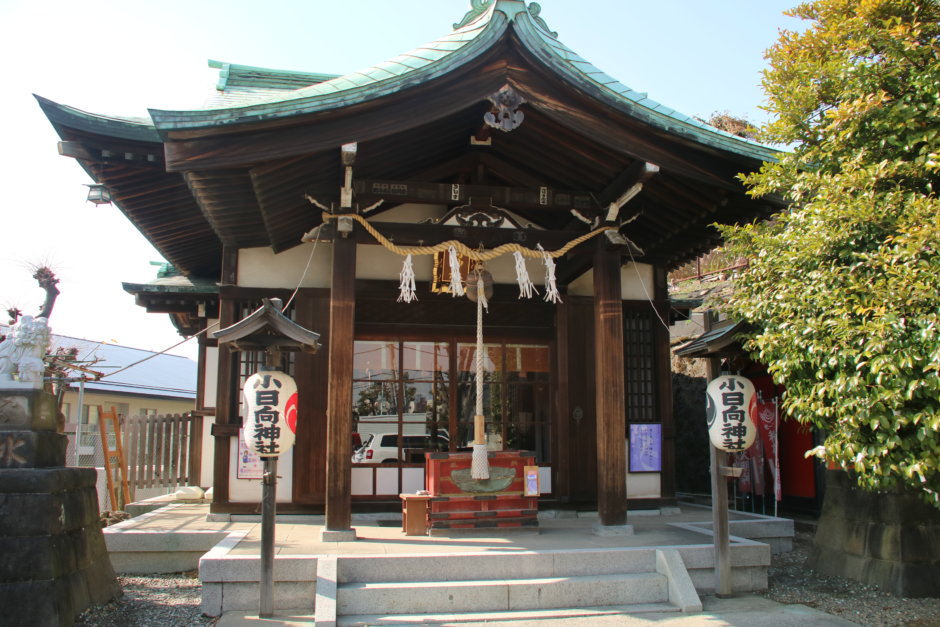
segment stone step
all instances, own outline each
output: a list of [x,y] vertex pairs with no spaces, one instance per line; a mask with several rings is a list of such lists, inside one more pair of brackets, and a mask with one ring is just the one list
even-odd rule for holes
[[466,612],[489,612],[657,603],[666,603],[669,597],[667,577],[655,572],[648,573],[492,580],[347,583],[337,587],[337,616],[382,614],[387,615]]
[[550,552],[488,553],[469,553],[443,556],[439,554],[387,555],[383,557],[344,555],[338,571],[339,583],[347,583],[412,581],[418,576],[424,581],[435,581],[561,577],[655,572],[657,568],[656,550],[649,548],[638,549],[598,550],[593,549]]
[[501,611],[495,612],[469,612],[386,615],[350,615],[337,617],[337,627],[359,627],[389,625],[484,623],[519,621],[542,622],[576,618],[597,618],[606,616],[629,615],[673,615],[679,613],[678,607],[665,603],[649,603],[645,604],[617,605],[598,607],[558,608],[539,610]]

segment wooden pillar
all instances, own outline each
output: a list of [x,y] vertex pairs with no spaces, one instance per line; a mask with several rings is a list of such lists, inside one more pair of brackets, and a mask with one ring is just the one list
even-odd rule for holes
[[570,365],[569,354],[569,305],[564,302],[555,305],[555,326],[555,362],[553,370],[555,374],[555,400],[553,448],[554,469],[553,490],[559,500],[566,502],[571,500],[571,476],[572,470],[571,457],[574,446],[571,425],[573,420],[569,392],[570,381],[569,370]]
[[619,252],[606,249],[606,237],[599,237],[594,254],[595,372],[597,465],[598,489],[598,508],[600,523],[605,526],[626,525],[626,465],[625,402],[623,322]]
[[[238,435],[238,391],[236,390],[238,381],[238,357],[228,345],[219,345],[218,350],[216,392],[215,423],[212,432],[214,438],[213,501],[209,509],[213,512],[223,512],[227,510],[230,498],[230,456],[232,435]],[[238,248],[223,247],[221,272],[220,277],[219,330],[238,322],[236,302],[222,293],[237,283]]]
[[351,529],[351,411],[354,340],[355,274],[356,268],[356,240],[353,234],[343,238],[338,232],[333,240],[328,342],[329,346],[329,368],[327,392],[327,445],[325,518],[327,531],[345,531]]
[[[658,396],[657,404],[662,425],[662,451],[661,498],[675,498],[676,462],[675,452],[676,422],[673,406],[672,375],[670,341],[669,329],[658,319],[652,322],[654,330],[656,357],[654,361],[656,388]],[[655,306],[661,320],[669,323],[670,309],[668,299],[668,274],[663,266],[656,266],[654,273],[655,289]]]

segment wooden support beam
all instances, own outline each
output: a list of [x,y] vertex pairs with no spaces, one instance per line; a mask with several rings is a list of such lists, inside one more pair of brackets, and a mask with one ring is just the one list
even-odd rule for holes
[[383,198],[386,202],[458,205],[467,204],[473,199],[491,199],[493,205],[507,209],[533,209],[568,213],[572,208],[589,212],[597,209],[589,191],[554,189],[548,186],[517,187],[392,180],[373,180],[357,179],[353,185],[357,201],[364,206]]
[[598,196],[598,201],[601,206],[606,206],[613,202],[624,194],[628,190],[637,184],[643,184],[659,172],[660,168],[656,165],[642,160],[639,160],[634,162],[620,173]]
[[595,372],[597,465],[598,511],[601,524],[605,526],[625,525],[627,520],[626,479],[626,442],[623,322],[619,252],[608,250],[603,239],[595,242],[594,266]]
[[[458,240],[474,249],[482,244],[484,248],[491,249],[506,243],[516,243],[534,250],[539,242],[546,251],[558,250],[572,240],[584,234],[587,230],[568,231],[528,229],[442,226],[430,224],[383,223],[370,221],[371,225],[381,234],[396,244],[403,246],[432,246],[450,240]],[[363,229],[356,229],[355,233],[349,236],[361,244],[377,244],[376,240]],[[327,241],[334,238],[334,228],[331,223],[323,225],[319,237],[320,241]],[[573,250],[580,250],[587,245],[583,244]]]
[[96,163],[126,163],[142,165],[155,165],[163,166],[163,156],[157,145],[157,150],[140,148],[108,149],[90,145],[76,141],[59,141],[57,147],[60,155],[69,157],[84,161]]
[[326,486],[325,514],[327,531],[346,531],[351,529],[351,410],[354,339],[356,237],[334,239],[332,247],[332,264],[329,312],[329,331],[326,339],[329,344],[329,360],[327,394],[327,435]]

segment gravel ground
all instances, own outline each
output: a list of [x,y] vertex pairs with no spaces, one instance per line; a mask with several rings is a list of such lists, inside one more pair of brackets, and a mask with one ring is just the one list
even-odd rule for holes
[[820,576],[805,567],[812,545],[813,531],[797,530],[792,551],[785,554],[774,556],[769,572],[769,588],[762,596],[781,603],[806,605],[867,627],[940,627],[940,598],[918,599],[900,598],[850,579]]
[[[812,532],[798,530],[794,539],[794,551],[774,557],[769,573],[770,588],[762,596],[781,603],[806,605],[867,627],[940,627],[940,598],[924,599],[898,598],[851,580],[837,577],[822,577],[804,568],[812,543]],[[123,600],[88,609],[74,624],[81,627],[165,627],[213,625],[217,619],[203,616],[200,611],[200,583],[194,571],[173,575],[129,576],[118,578],[124,590]]]
[[120,601],[90,608],[77,618],[75,627],[174,627],[206,625],[214,625],[217,619],[203,616],[200,609],[201,587],[196,571],[164,575],[118,576],[125,595]]

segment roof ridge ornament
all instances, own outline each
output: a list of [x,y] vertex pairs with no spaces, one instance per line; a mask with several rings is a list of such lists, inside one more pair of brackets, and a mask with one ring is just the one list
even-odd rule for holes
[[532,2],[528,4],[527,9],[533,21],[553,39],[558,39],[558,33],[551,30],[544,19],[540,17],[541,9],[541,5],[536,2]]
[[460,22],[453,24],[453,30],[457,30],[472,22],[488,10],[495,0],[470,0],[471,8],[462,19]]

